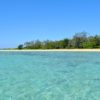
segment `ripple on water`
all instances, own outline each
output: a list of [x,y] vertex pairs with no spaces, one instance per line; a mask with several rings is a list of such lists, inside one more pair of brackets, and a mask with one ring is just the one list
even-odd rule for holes
[[0,52],[0,100],[99,100],[100,98],[100,66],[99,68],[100,62],[100,53],[95,53],[75,52]]

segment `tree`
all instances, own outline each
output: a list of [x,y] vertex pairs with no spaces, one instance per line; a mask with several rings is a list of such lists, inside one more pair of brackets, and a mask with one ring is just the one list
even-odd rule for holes
[[73,42],[71,43],[70,43],[73,48],[83,48],[83,45],[87,38],[87,33],[85,32],[78,32],[80,33],[76,33],[73,38],[70,42]]
[[18,49],[22,49],[23,47],[29,49],[57,49],[72,48],[100,48],[100,36],[98,35],[92,36],[88,36],[87,38],[87,33],[85,32],[79,32],[75,34],[72,39],[68,39],[66,38],[61,40],[53,41],[48,40],[44,41],[39,41],[39,40],[27,42],[23,45],[22,44],[18,46]]
[[34,41],[29,41],[31,42],[26,42],[24,43],[24,47],[27,49],[34,49],[34,43],[35,45]]
[[21,43],[18,47],[18,49],[23,49],[23,45]]
[[67,48],[68,46],[69,39],[66,38],[62,40],[62,44],[63,48]]
[[99,48],[100,46],[100,36],[96,35],[94,36],[87,37],[89,38],[87,40],[84,44],[84,48]]
[[37,40],[36,40],[34,44],[34,49],[41,49],[41,41]]
[[96,48],[100,47],[100,36],[96,35],[94,37],[95,44],[95,48]]

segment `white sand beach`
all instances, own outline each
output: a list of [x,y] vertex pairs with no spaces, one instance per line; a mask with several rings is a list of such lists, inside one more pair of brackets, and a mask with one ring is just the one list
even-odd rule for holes
[[39,51],[43,52],[41,51],[46,52],[44,51],[48,52],[47,51],[53,52],[51,51],[55,52],[53,51],[60,52],[64,52],[62,51],[69,52],[100,52],[100,49],[32,49],[34,50],[30,49],[25,49],[21,50],[0,50],[1,51],[7,51],[11,52],[9,51],[14,52],[34,52]]

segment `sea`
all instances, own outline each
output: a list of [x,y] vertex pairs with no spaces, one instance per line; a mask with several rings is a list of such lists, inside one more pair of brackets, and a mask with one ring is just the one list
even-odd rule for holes
[[54,52],[46,51],[37,51],[39,52],[33,51],[35,52],[18,51],[12,52],[14,51],[0,51],[0,100],[100,100],[100,52],[64,52],[58,51],[60,52],[52,51]]

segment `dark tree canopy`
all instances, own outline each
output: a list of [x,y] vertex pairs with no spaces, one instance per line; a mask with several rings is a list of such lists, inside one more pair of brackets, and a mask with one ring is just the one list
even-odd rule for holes
[[18,47],[18,49],[23,49],[23,45],[21,43]]
[[61,49],[70,48],[68,49],[73,48],[100,48],[100,36],[99,35],[91,36],[87,36],[87,32],[78,32],[77,34],[76,32],[72,39],[65,38],[65,39],[54,41],[47,40],[43,41],[35,40],[37,41],[30,41],[25,43],[18,46],[18,49]]

